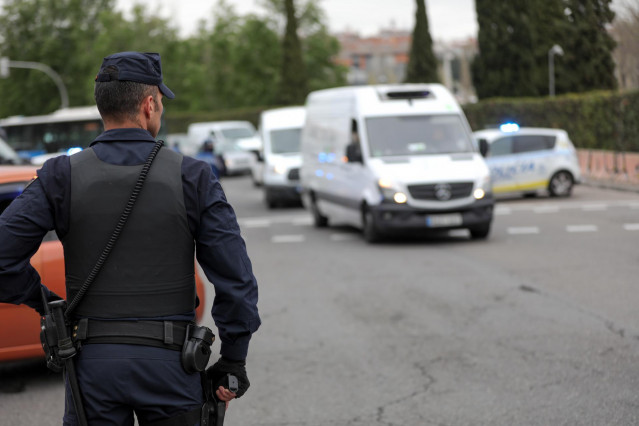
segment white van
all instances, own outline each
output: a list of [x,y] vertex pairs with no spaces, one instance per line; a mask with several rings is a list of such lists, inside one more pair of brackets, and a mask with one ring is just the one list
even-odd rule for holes
[[304,107],[287,107],[263,111],[260,117],[259,131],[263,145],[263,151],[260,158],[262,165],[262,175],[260,180],[263,186],[267,206],[271,208],[281,203],[300,203],[299,184],[299,169],[302,163],[300,143],[302,129],[304,125],[306,113]]
[[[338,88],[311,92],[306,101],[307,116],[302,136],[303,162],[300,173],[303,204],[312,212],[315,226],[322,227],[331,222],[348,224],[363,229],[365,239],[371,242],[404,231],[412,233],[420,231],[467,228],[473,238],[482,239],[488,236],[493,216],[494,199],[492,195],[489,169],[475,146],[470,128],[461,108],[447,89],[439,84],[405,84]],[[487,145],[483,142],[481,150],[485,155]]]
[[192,156],[197,154],[205,140],[211,139],[214,145],[218,143],[225,144],[234,143],[244,150],[256,152],[261,149],[261,142],[252,123],[248,121],[216,121],[212,122],[201,122],[193,123],[188,126],[186,143],[181,144],[180,147],[184,154]]

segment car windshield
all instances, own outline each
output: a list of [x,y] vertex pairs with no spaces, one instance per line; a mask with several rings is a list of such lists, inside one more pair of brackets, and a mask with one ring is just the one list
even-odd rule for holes
[[16,153],[4,140],[0,138],[0,164],[5,163],[14,163],[12,164],[20,163],[20,159]]
[[241,147],[239,147],[236,143],[232,142],[223,142],[215,144],[215,151],[220,153],[237,152],[243,151]]
[[275,130],[270,132],[271,146],[271,150],[274,154],[295,153],[300,153],[301,128],[290,128],[292,129]]
[[366,127],[368,135],[370,155],[374,157],[416,155],[425,155],[474,152],[471,138],[465,130],[460,117],[456,115],[425,115],[415,116],[410,116],[376,117],[366,119]]
[[247,127],[239,127],[237,128],[230,128],[222,129],[221,131],[223,135],[226,139],[233,140],[252,137],[255,133],[253,130]]

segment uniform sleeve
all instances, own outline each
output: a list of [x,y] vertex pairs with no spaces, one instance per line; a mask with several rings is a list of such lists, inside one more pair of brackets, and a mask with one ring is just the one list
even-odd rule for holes
[[0,302],[15,304],[25,304],[35,309],[42,314],[43,310],[41,295],[41,288],[45,289],[45,295],[50,298],[49,290],[42,286],[39,274],[30,264],[30,260],[37,250],[45,234],[54,227],[53,213],[43,189],[40,179],[35,179],[7,208],[0,217],[0,275]]
[[246,358],[250,338],[261,324],[257,307],[258,289],[244,241],[241,236],[236,216],[231,206],[227,201],[219,181],[214,176],[210,167],[203,162],[192,163],[190,180],[195,178],[198,202],[196,208],[199,215],[195,229],[196,249],[197,259],[208,279],[215,286],[215,297],[211,312],[216,325],[221,342],[221,355],[229,359],[242,360]]

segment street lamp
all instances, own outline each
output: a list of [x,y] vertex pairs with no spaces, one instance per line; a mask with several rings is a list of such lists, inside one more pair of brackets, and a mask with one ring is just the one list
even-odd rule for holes
[[549,76],[549,94],[551,97],[555,96],[555,86],[554,65],[554,55],[558,55],[563,56],[564,52],[561,46],[555,44],[548,52]]

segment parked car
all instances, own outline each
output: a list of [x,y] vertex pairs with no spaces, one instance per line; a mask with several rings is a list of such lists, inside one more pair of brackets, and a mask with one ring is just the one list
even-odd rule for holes
[[[40,318],[37,312],[28,306],[0,303],[0,362],[34,358],[44,358],[44,353],[41,346],[39,337],[40,327]],[[39,273],[44,284],[57,294],[62,296],[66,294],[65,285],[65,273],[63,248],[55,233],[50,231],[45,237],[39,249],[31,259],[31,263]],[[20,194],[36,174],[36,168],[31,166],[0,166],[0,214]],[[196,310],[196,320],[200,320],[204,312],[205,292],[202,280],[196,272],[196,286],[200,304]]]
[[252,123],[245,121],[216,121],[214,122],[203,122],[193,123],[188,126],[186,140],[180,145],[181,151],[186,155],[193,155],[198,151],[205,140],[212,140],[215,145],[229,143],[234,143],[242,149],[246,151],[251,151],[256,155],[261,148],[262,144]]
[[218,169],[221,176],[228,175],[239,175],[252,173],[251,172],[252,165],[256,158],[254,153],[244,150],[240,146],[233,142],[219,142],[214,145],[215,164]]
[[513,194],[536,195],[541,191],[547,191],[551,196],[562,197],[570,196],[574,185],[580,182],[581,174],[576,151],[566,131],[560,129],[521,127],[513,123],[508,123],[496,129],[489,129],[473,132],[478,143],[484,141],[489,145],[486,161],[491,172],[492,185],[494,194]]

